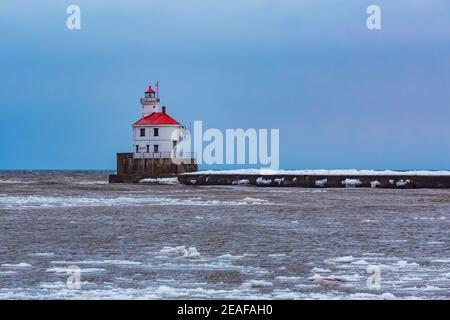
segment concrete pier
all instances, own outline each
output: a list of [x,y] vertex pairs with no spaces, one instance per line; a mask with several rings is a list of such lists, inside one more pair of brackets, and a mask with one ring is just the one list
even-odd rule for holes
[[117,153],[117,174],[111,175],[109,177],[109,183],[136,183],[145,178],[155,178],[176,177],[178,174],[186,172],[193,172],[197,171],[197,165],[194,158],[190,159],[182,159],[187,163],[175,164],[171,158],[133,158],[133,153]]
[[186,185],[254,185],[260,187],[293,187],[316,188],[341,188],[350,187],[383,188],[407,189],[420,188],[450,188],[450,175],[445,175],[441,176],[437,175],[336,175],[274,175],[270,174],[266,175],[262,174],[201,174],[193,172],[178,175],[179,182]]

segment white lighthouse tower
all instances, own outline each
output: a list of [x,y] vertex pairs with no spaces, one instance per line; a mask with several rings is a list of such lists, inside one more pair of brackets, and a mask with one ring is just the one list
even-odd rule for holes
[[141,103],[142,118],[133,124],[133,158],[170,158],[175,156],[177,145],[183,138],[186,129],[177,121],[168,115],[165,106],[159,111],[160,100],[159,93],[154,91],[150,85],[144,93],[144,97],[140,99]]
[[[145,96],[140,99],[141,103],[142,117],[144,117],[154,112],[158,112],[159,110],[160,98],[159,100],[158,92],[154,91],[150,85],[146,91],[145,91],[144,95]],[[157,84],[157,90],[158,88],[159,84],[158,86]]]

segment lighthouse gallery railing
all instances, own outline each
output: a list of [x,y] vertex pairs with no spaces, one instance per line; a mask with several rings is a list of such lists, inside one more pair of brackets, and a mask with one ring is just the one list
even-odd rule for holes
[[195,159],[196,157],[196,152],[184,152],[176,153],[175,155],[171,152],[148,152],[150,153],[144,152],[138,152],[140,153],[135,153],[129,154],[130,156],[128,157],[139,158],[174,158],[191,159]]

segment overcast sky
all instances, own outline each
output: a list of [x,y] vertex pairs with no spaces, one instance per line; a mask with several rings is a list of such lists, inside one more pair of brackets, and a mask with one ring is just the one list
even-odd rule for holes
[[[450,169],[450,2],[446,0],[327,0],[293,1],[219,0],[97,1],[38,1],[2,0],[0,4],[0,169],[114,169],[116,151],[131,151],[131,124],[140,118],[139,99],[147,86],[157,80],[161,83],[161,97],[171,116],[188,126],[193,120],[203,120],[205,128],[280,128],[280,163],[282,168]],[[371,3],[381,6],[382,30],[369,31],[366,26],[367,8]],[[81,7],[81,30],[68,30],[66,9],[72,3]]]

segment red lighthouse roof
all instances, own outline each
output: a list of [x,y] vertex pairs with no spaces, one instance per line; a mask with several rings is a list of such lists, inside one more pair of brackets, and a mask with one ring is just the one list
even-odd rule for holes
[[149,86],[146,92],[147,93],[157,93],[151,88],[153,87]]
[[144,125],[179,125],[181,124],[168,115],[165,111],[165,107],[163,107],[163,112],[154,112],[144,117],[139,120],[134,124],[135,126]]

